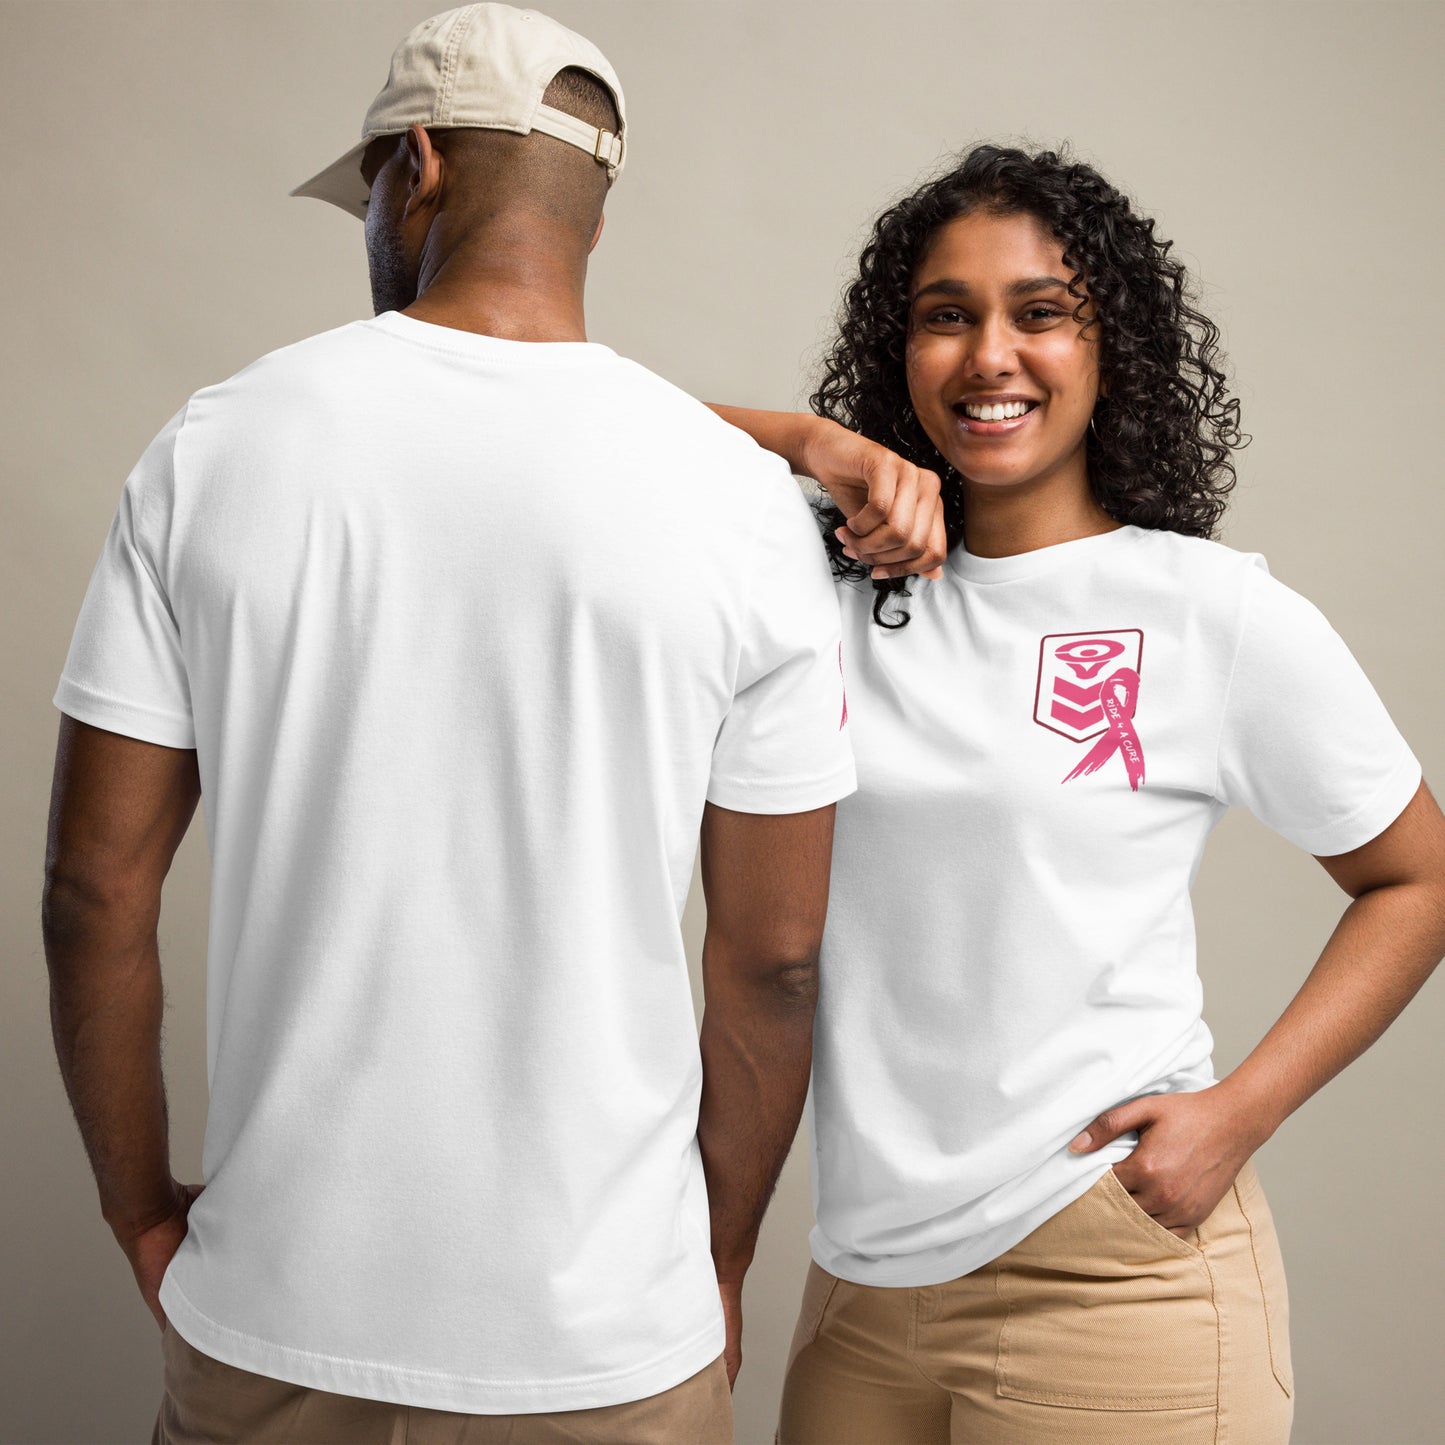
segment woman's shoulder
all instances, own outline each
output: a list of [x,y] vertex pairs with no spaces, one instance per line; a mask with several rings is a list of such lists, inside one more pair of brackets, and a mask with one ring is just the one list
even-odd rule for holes
[[1269,564],[1263,554],[1214,539],[1155,529],[1132,528],[1138,535],[1138,555],[1159,585],[1173,591],[1183,591],[1203,603],[1213,599],[1233,607],[1242,596],[1254,590],[1262,580],[1270,578]]
[[1162,566],[1184,568],[1195,574],[1243,577],[1255,570],[1268,568],[1262,554],[1233,546],[1218,539],[1189,535],[1167,530],[1132,527],[1145,551],[1155,557]]
[[1169,586],[1186,594],[1197,607],[1216,612],[1218,622],[1232,622],[1234,631],[1272,630],[1284,635],[1316,633],[1329,625],[1316,603],[1275,575],[1264,553],[1239,548],[1216,540],[1155,531],[1146,533],[1144,548],[1158,562],[1158,577],[1169,577]]

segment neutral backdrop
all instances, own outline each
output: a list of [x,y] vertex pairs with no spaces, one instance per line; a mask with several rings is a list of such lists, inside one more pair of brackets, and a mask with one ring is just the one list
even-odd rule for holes
[[[1225,541],[1267,554],[1276,575],[1317,602],[1350,644],[1433,777],[1445,775],[1445,617],[1438,574],[1445,513],[1436,423],[1445,386],[1441,347],[1440,71],[1445,12],[1434,3],[869,3],[553,0],[549,12],[598,41],[624,79],[634,137],[590,281],[590,333],[705,398],[775,407],[801,400],[870,216],[955,150],[983,137],[1069,143],[1129,191],[1196,270],[1228,345],[1250,433]],[[0,13],[0,120],[7,145],[4,320],[3,739],[0,1212],[0,1433],[7,1442],[146,1440],[162,1378],[157,1332],[104,1225],[52,1054],[37,913],[56,715],[50,701],[80,601],[126,475],[154,433],[191,392],[296,339],[370,313],[361,225],[334,208],[285,193],[352,143],[398,39],[430,10],[425,0],[366,3],[6,3]],[[1441,989],[1433,983],[1372,1052],[1286,1124],[1258,1156],[1289,1266],[1301,1445],[1397,1445],[1445,1440],[1438,1340],[1445,1270],[1437,1208],[1445,1184]],[[1197,886],[1201,967],[1221,1073],[1247,1053],[1302,979],[1345,901],[1317,865],[1246,816],[1232,814],[1216,833]],[[206,1102],[203,1005],[207,858],[197,823],[171,873],[160,931],[169,997],[165,1047],[177,1174],[197,1179]],[[783,1178],[747,1289],[746,1364],[736,1394],[739,1442],[768,1442],[807,1253],[807,1158],[799,1146]],[[696,891],[686,920],[694,962],[702,919]]]

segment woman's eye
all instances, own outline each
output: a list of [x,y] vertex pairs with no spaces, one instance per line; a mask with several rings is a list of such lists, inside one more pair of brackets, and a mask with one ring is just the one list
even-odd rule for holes
[[952,308],[948,308],[932,313],[929,318],[930,322],[945,324],[960,324],[965,319],[960,311]]
[[1028,309],[1024,314],[1024,319],[1035,321],[1056,319],[1064,315],[1062,311],[1049,307],[1034,307]]

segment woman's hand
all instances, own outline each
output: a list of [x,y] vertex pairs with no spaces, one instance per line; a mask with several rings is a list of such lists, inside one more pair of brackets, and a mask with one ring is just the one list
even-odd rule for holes
[[947,549],[939,479],[934,473],[912,465],[887,448],[832,421],[806,413],[774,412],[709,403],[710,408],[723,420],[747,433],[761,446],[785,458],[794,472],[812,477],[826,490],[849,524],[836,532],[847,554],[872,568],[875,579],[916,575],[938,578]]
[[1349,852],[1317,858],[1329,874],[1352,898],[1308,978],[1258,1047],[1222,1081],[1199,1092],[1149,1096],[1126,1102],[1101,1114],[1069,1146],[1075,1153],[1089,1153],[1132,1129],[1140,1130],[1140,1145],[1114,1171],[1143,1208],[1176,1233],[1185,1234],[1209,1215],[1248,1158],[1293,1111],[1375,1041],[1426,981],[1445,951],[1445,817],[1423,780],[1410,803],[1377,838]]
[[872,568],[874,579],[919,575],[937,579],[947,550],[939,478],[934,472],[916,467],[887,448],[825,418],[806,417],[798,459],[801,471],[817,480],[847,519],[847,525],[835,531],[847,555]]
[[1186,1237],[1214,1211],[1245,1163],[1262,1142],[1257,1116],[1222,1083],[1196,1092],[1153,1095],[1123,1103],[1099,1116],[1068,1146],[1073,1153],[1091,1153],[1130,1131],[1139,1130],[1139,1145],[1113,1168],[1116,1176],[1143,1209],[1175,1234]]

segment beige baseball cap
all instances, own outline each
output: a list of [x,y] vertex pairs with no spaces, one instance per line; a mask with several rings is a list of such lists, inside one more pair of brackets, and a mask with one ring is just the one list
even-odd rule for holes
[[[612,66],[591,42],[543,14],[498,3],[476,3],[437,14],[415,26],[393,51],[387,82],[368,108],[359,144],[288,194],[325,200],[364,220],[370,189],[360,170],[363,153],[376,136],[404,133],[411,125],[492,128],[523,134],[538,131],[587,150],[615,178],[624,163],[626,126],[623,93]],[[612,92],[620,121],[616,135],[542,103],[543,92],[560,70],[574,66],[595,75]]]

